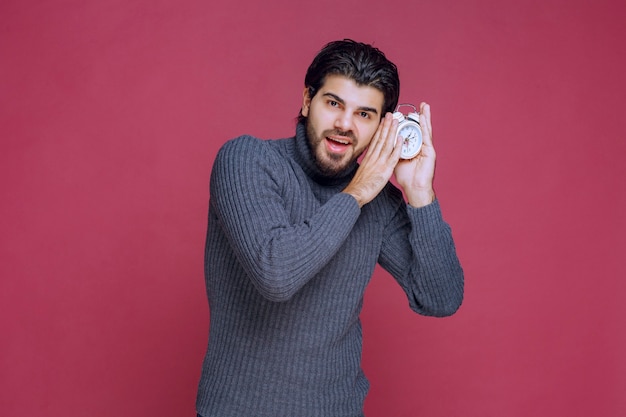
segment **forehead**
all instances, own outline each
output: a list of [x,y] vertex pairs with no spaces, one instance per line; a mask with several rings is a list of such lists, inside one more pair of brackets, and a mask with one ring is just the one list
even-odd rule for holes
[[331,94],[339,98],[348,106],[358,108],[371,108],[376,109],[381,115],[384,101],[384,94],[377,88],[370,86],[357,84],[353,79],[340,75],[328,75],[318,93],[321,97],[326,94]]

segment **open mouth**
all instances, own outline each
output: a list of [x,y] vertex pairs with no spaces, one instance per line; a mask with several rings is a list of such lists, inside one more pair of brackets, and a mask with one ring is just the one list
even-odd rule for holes
[[327,136],[326,139],[327,148],[332,152],[337,153],[343,153],[350,147],[351,143],[348,139],[342,137],[332,136]]

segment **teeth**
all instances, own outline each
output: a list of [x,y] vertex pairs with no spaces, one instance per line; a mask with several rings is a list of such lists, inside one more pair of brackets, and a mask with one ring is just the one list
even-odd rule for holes
[[344,141],[333,138],[329,138],[330,140],[346,145],[348,144],[348,141]]

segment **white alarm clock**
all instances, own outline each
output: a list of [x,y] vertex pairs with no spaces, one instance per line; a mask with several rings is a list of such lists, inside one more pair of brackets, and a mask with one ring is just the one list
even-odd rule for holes
[[[419,122],[419,114],[417,108],[411,104],[399,104],[393,114],[394,119],[399,120],[398,131],[398,135],[404,139],[402,144],[401,157],[403,159],[411,159],[419,154],[422,144],[422,134]],[[410,107],[415,111],[409,112],[406,116],[398,110],[403,106]]]

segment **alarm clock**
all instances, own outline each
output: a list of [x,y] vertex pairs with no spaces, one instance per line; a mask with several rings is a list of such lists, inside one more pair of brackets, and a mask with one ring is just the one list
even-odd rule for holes
[[[401,154],[401,159],[411,159],[419,154],[422,144],[422,134],[419,122],[419,114],[417,108],[411,104],[399,104],[393,114],[393,118],[399,121],[397,135],[402,137],[403,139]],[[410,107],[414,110],[405,115],[398,110],[402,107]]]

